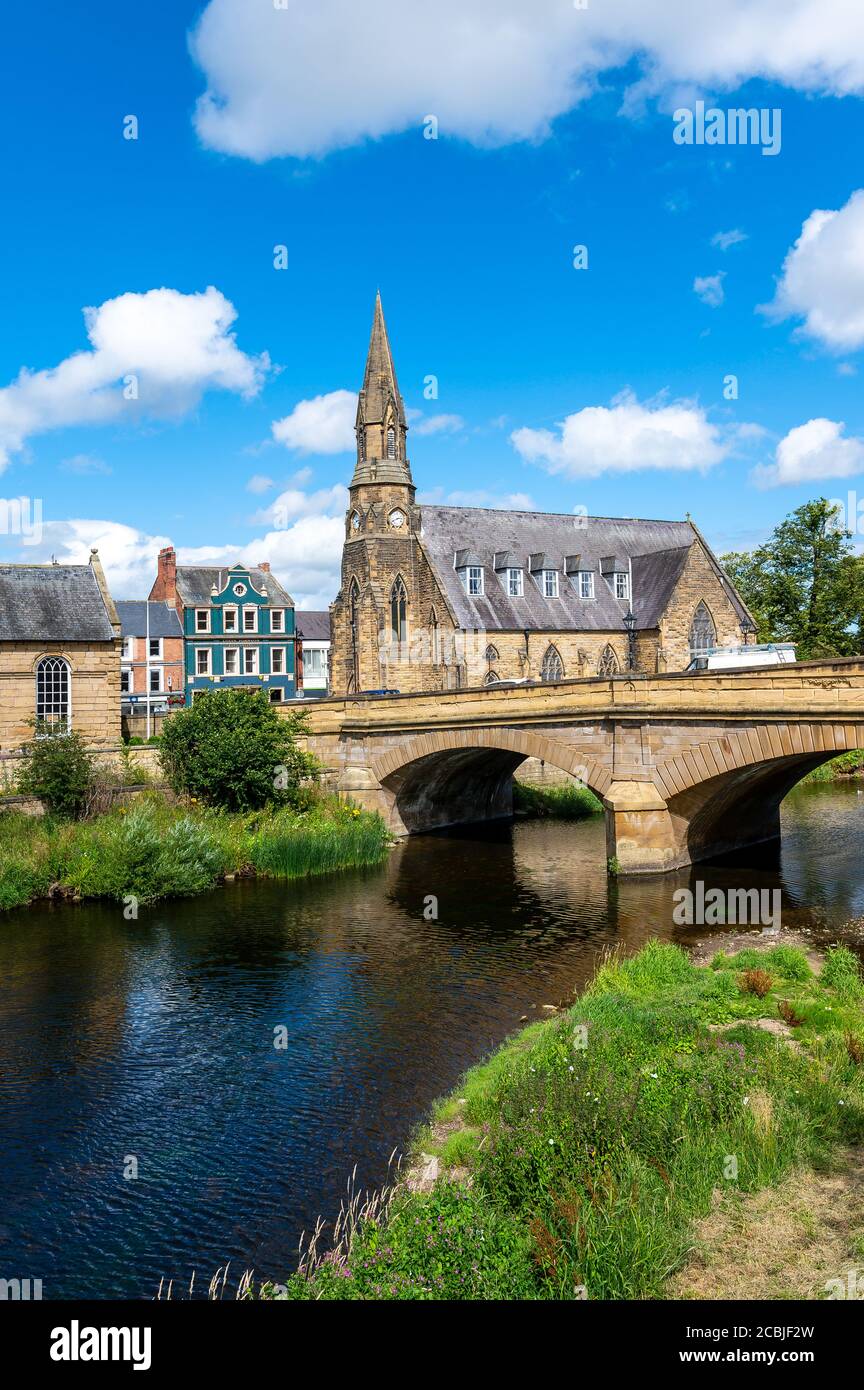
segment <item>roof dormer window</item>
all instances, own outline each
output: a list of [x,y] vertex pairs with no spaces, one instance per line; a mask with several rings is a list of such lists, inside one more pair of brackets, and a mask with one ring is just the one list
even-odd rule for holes
[[595,598],[594,583],[594,573],[591,571],[578,571],[577,578],[579,598],[589,600]]
[[517,567],[509,567],[507,570],[507,592],[510,597],[520,597],[524,595],[524,581],[522,568]]
[[546,598],[557,598],[559,594],[558,574],[556,570],[552,569],[545,569],[541,572],[542,592]]
[[470,565],[460,569],[460,574],[466,593],[471,597],[484,596],[484,578],[482,565]]
[[613,575],[614,589],[615,599],[628,600],[630,596],[629,587],[629,574],[625,571],[618,571]]

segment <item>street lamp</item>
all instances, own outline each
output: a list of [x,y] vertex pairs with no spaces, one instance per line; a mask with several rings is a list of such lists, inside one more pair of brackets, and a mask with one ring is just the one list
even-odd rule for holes
[[623,620],[627,631],[628,641],[628,668],[631,672],[636,670],[635,651],[635,641],[636,619],[631,609],[629,606]]
[[756,625],[747,618],[744,618],[741,623],[741,629],[744,639],[744,644],[747,645],[750,637],[756,634],[757,630]]

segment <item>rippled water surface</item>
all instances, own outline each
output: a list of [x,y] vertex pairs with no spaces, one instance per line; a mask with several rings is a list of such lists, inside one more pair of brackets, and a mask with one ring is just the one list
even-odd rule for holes
[[[334,1212],[354,1163],[362,1186],[381,1182],[393,1147],[401,1148],[433,1099],[540,1005],[563,1001],[590,976],[598,952],[615,943],[632,950],[651,936],[673,938],[672,893],[697,873],[616,882],[606,878],[603,824],[532,822],[418,838],[399,845],[383,869],[299,884],[245,881],[189,902],[162,904],[129,923],[115,906],[40,906],[0,918],[0,1277],[42,1278],[45,1298],[153,1296],[162,1275],[187,1282],[193,1269],[206,1278],[224,1261],[279,1280],[292,1268],[300,1231]],[[782,887],[785,926],[838,925],[864,912],[864,799],[853,785],[800,789],[784,805],[784,844],[697,872],[707,885]],[[438,921],[424,919],[424,901],[438,899]],[[273,1047],[282,1028],[287,1046]]]

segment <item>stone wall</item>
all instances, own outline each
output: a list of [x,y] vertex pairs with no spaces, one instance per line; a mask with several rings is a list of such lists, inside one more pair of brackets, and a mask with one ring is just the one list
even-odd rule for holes
[[120,664],[121,642],[119,637],[109,642],[88,644],[17,642],[0,643],[0,751],[10,751],[32,738],[36,707],[36,667],[42,656],[64,657],[71,667],[71,700],[72,728],[95,746],[117,745],[120,740]]
[[672,599],[660,623],[661,669],[669,671],[684,670],[690,662],[690,631],[695,611],[701,600],[707,606],[715,625],[717,645],[737,645],[744,641],[738,615],[725,588],[701,543],[697,542],[690,548],[686,562]]

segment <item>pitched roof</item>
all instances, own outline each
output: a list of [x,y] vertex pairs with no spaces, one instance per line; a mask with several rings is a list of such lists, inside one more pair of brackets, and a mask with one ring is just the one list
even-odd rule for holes
[[[617,600],[603,573],[609,573],[609,560],[626,567],[632,561],[632,605],[639,629],[655,627],[697,536],[689,522],[587,517],[569,515],[423,505],[421,512],[421,539],[437,573],[460,627],[511,630],[625,631],[623,620],[629,600]],[[456,553],[465,550],[482,557],[485,595],[470,597],[465,591],[454,565]],[[500,552],[513,552],[523,570],[524,596],[512,599],[507,592],[506,575],[494,572],[495,555]],[[531,558],[540,556],[559,573],[559,598],[545,598],[537,578],[530,572]],[[594,572],[594,600],[580,600],[575,584],[575,568]],[[571,562],[578,555],[578,567]]]
[[297,635],[308,641],[329,641],[331,635],[329,610],[308,610],[306,611],[297,611],[295,615],[295,624]]
[[147,609],[149,606],[149,634],[153,638],[182,637],[182,629],[176,609],[161,601],[131,600],[117,600],[115,604],[121,623],[121,632],[123,637],[145,637],[147,633]]
[[106,642],[113,640],[115,633],[92,565],[13,565],[0,565],[0,641]]
[[[212,588],[215,582],[217,591],[221,593],[229,579],[232,567],[200,566],[178,566],[176,572],[176,586],[182,603],[187,606],[200,605],[205,606],[210,604],[212,597]],[[294,607],[294,601],[272,573],[257,567],[242,570],[248,575],[253,586],[260,593],[266,588],[270,606],[281,607]]]

